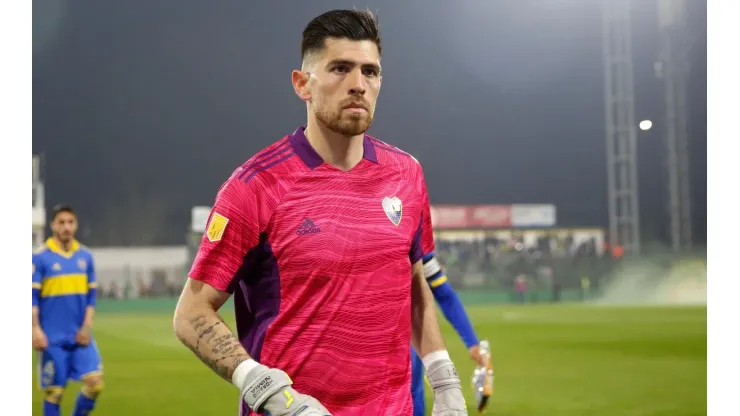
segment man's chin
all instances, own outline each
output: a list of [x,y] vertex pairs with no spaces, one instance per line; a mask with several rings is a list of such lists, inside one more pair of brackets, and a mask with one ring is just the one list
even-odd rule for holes
[[342,120],[338,123],[329,126],[332,130],[338,133],[348,137],[355,136],[363,134],[368,130],[372,123],[372,120],[367,120],[367,118],[358,119]]
[[347,137],[362,135],[369,129],[374,119],[367,114],[360,113],[352,114],[345,112],[330,114],[320,113],[316,113],[318,121],[323,125],[334,132]]

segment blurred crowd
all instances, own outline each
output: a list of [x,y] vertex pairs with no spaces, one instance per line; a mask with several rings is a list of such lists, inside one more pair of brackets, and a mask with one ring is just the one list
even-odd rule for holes
[[[436,243],[438,256],[446,268],[449,281],[457,290],[471,290],[484,289],[489,292],[507,293],[514,301],[558,301],[562,291],[578,291],[584,297],[603,285],[611,269],[619,258],[619,253],[601,245],[594,239],[576,240],[571,237],[542,237],[535,240],[513,236],[509,238],[486,237],[474,240],[466,240],[438,238]],[[184,270],[173,273],[154,271],[147,275],[151,278],[145,279],[135,273],[113,281],[100,283],[99,297],[109,299],[162,298],[179,296],[185,279],[177,279],[170,276],[184,276]]]
[[490,237],[469,241],[439,239],[436,244],[439,256],[446,267],[449,280],[456,289],[474,289],[483,288],[511,293],[517,300],[544,301],[558,301],[563,290],[577,290],[585,297],[603,285],[612,269],[621,256],[619,248],[614,249],[601,245],[594,239],[577,242],[571,237],[559,238],[544,236],[529,244],[521,237],[503,239]]

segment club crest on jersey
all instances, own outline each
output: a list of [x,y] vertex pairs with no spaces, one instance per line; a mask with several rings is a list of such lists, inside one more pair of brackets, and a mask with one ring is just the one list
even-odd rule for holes
[[398,197],[394,196],[395,197],[385,197],[382,201],[382,206],[387,216],[392,223],[396,226],[400,224],[402,216],[402,202]]
[[61,266],[59,263],[55,263],[54,265],[53,263],[52,270],[55,271],[60,271],[62,267]]
[[80,269],[81,270],[85,270],[87,267],[87,262],[83,259],[79,259],[77,262],[77,264]]
[[229,220],[225,217],[215,212],[214,213],[206,232],[207,237],[210,242],[216,242],[221,240]]

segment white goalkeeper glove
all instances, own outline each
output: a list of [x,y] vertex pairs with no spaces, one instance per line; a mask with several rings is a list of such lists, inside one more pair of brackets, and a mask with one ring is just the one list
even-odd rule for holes
[[299,393],[292,388],[292,380],[285,372],[262,365],[253,360],[249,360],[240,364],[234,372],[232,379],[233,383],[240,389],[242,398],[253,411],[262,413],[268,416],[332,416],[314,397]]
[[468,414],[460,380],[455,367],[449,357],[444,357],[431,361],[426,369],[427,378],[434,393],[434,399],[432,411],[432,416],[459,416]]

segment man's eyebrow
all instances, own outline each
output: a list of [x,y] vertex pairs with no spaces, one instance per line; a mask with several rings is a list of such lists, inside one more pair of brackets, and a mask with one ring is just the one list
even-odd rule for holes
[[[327,65],[328,67],[338,65],[346,65],[352,67],[359,65],[355,61],[344,59],[334,59],[329,61]],[[370,63],[366,63],[361,65],[362,67],[369,68],[367,67],[373,68],[379,71],[381,70],[380,64]]]

